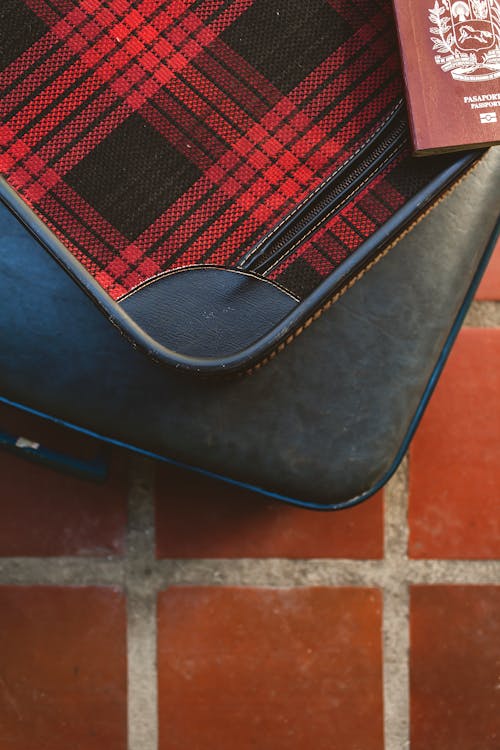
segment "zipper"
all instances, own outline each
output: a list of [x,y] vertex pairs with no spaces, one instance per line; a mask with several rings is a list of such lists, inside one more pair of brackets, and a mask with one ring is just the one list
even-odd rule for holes
[[408,143],[408,128],[404,104],[401,100],[381,128],[342,166],[308,198],[299,208],[277,227],[258,245],[250,250],[238,263],[237,268],[259,274],[265,275],[292,253],[307,237],[318,229],[326,221],[334,217],[354,198],[359,194],[365,185],[383,171],[389,163],[395,159]]

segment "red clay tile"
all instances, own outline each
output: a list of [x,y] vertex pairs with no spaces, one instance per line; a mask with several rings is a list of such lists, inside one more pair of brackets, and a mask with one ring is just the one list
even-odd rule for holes
[[335,513],[314,512],[290,506],[244,489],[173,467],[165,466],[158,469],[157,488],[157,555],[162,558],[258,558],[275,557],[298,558],[339,558],[374,559],[383,557],[383,503],[380,495],[355,508]]
[[476,295],[476,299],[481,300],[500,300],[500,241],[494,252],[491,260]]
[[456,346],[411,447],[410,460],[410,554],[413,558],[472,559],[487,559],[500,557],[500,459],[500,329],[463,329]]
[[0,587],[0,747],[4,750],[124,750],[126,746],[126,672],[125,603],[123,594],[111,589],[82,588],[16,587]]
[[381,596],[377,590],[312,588],[286,590],[178,587],[162,593],[159,599],[158,635],[160,750],[191,750],[195,748],[242,750],[333,750],[383,750],[381,646]]
[[[117,451],[113,451],[110,478],[102,484],[76,478],[33,463],[0,449],[1,501],[0,556],[45,556],[78,555],[104,556],[123,553],[126,529],[127,481],[127,456]],[[44,444],[55,450],[62,450],[86,458],[94,457],[98,450],[102,450],[98,442],[29,415],[0,406],[0,429],[15,435],[20,435]]]
[[500,586],[419,586],[412,589],[411,599],[411,750],[498,750],[500,746]]

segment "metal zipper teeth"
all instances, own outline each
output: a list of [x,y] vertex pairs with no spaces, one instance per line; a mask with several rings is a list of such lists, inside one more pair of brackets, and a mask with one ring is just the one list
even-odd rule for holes
[[372,179],[394,158],[398,155],[408,141],[408,129],[406,120],[401,117],[399,108],[388,123],[389,133],[386,127],[376,139],[365,146],[357,157],[346,170],[341,170],[334,180],[328,181],[317,194],[307,201],[299,212],[287,222],[281,226],[279,231],[266,242],[257,252],[250,255],[239,264],[240,269],[261,274],[267,273],[276,265],[286,258],[311,232],[319,229],[322,223],[336,214],[353,198],[360,192],[364,185]]

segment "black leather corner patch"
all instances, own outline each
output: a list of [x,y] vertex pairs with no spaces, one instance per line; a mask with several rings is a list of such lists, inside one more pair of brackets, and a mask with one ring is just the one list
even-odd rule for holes
[[185,356],[219,358],[234,355],[257,341],[274,327],[299,304],[296,299],[273,283],[244,272],[212,267],[193,267],[172,272],[157,278],[132,292],[120,301],[121,307],[145,332],[163,346]]

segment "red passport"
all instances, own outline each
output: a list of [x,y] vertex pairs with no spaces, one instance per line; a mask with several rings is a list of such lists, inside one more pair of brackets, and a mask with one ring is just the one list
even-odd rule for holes
[[490,145],[500,142],[500,3],[496,0],[435,0],[433,5],[431,0],[394,0],[407,94],[409,114],[415,151],[418,155]]

